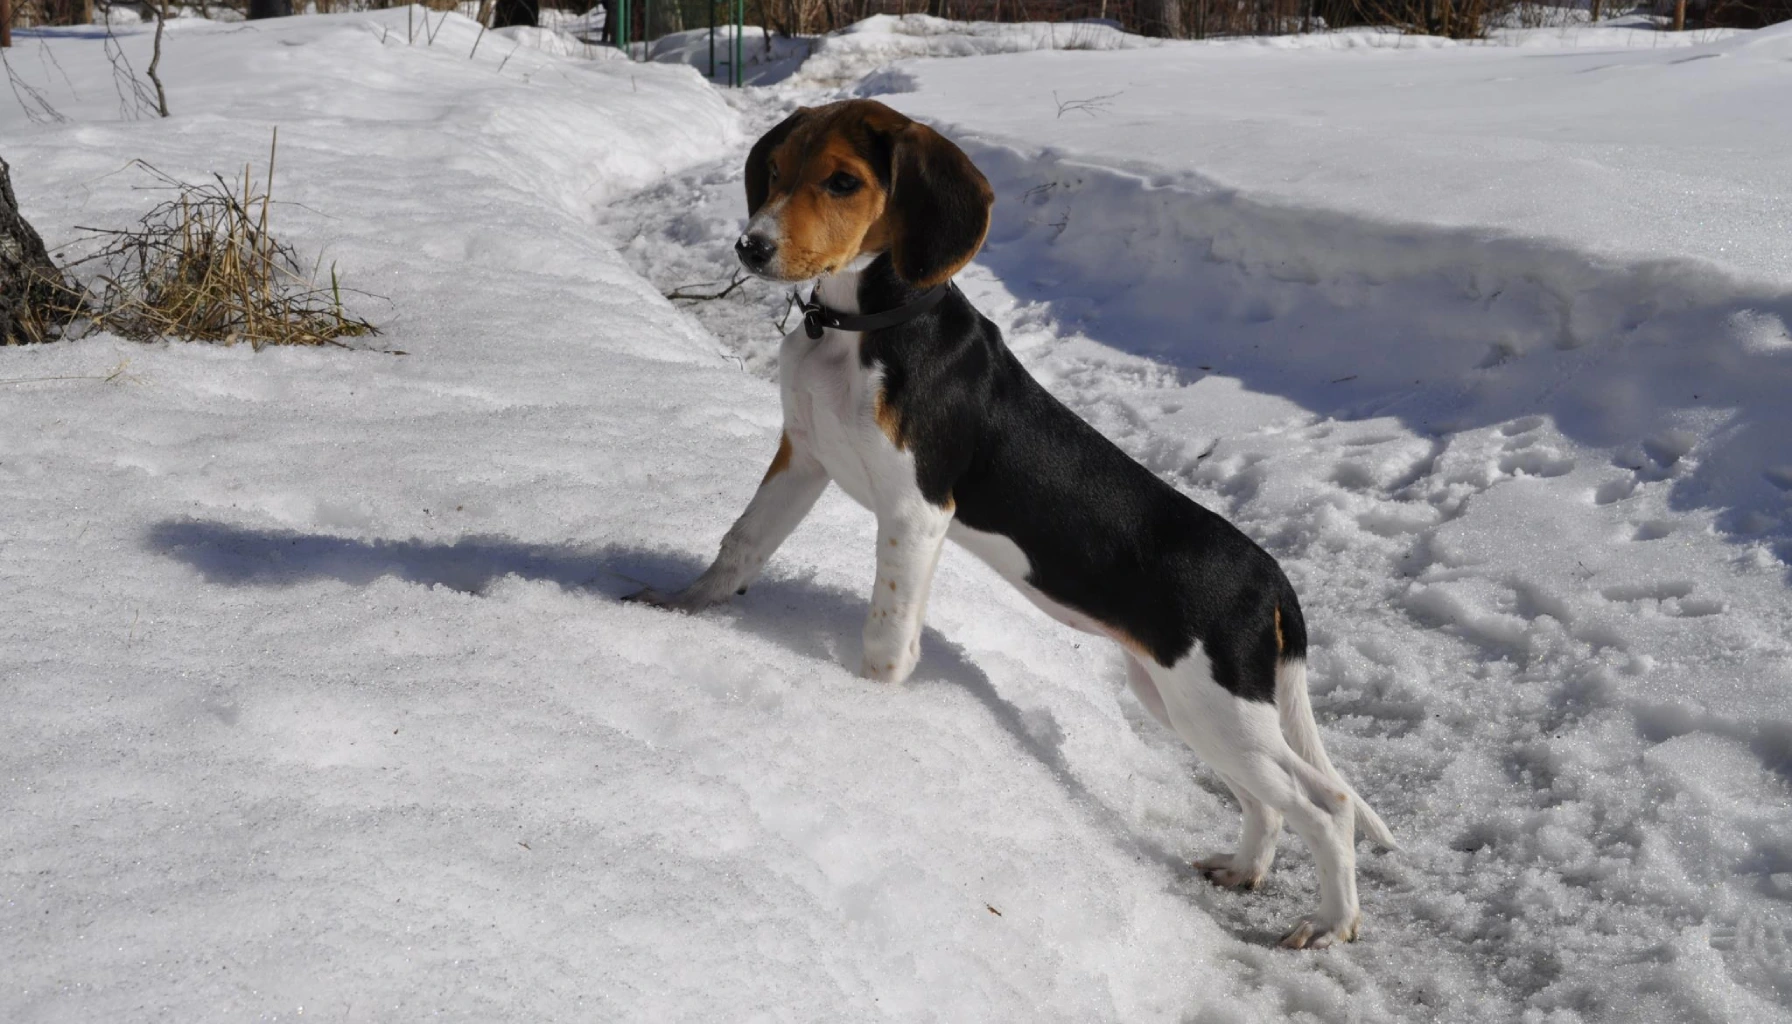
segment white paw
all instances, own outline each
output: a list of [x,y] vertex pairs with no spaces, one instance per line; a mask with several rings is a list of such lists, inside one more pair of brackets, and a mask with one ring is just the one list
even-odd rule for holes
[[882,637],[867,638],[860,671],[864,677],[880,682],[899,683],[907,679],[918,662],[919,652],[918,637],[905,643],[898,641],[893,643]]
[[1198,870],[1210,881],[1222,887],[1248,890],[1256,890],[1261,884],[1265,876],[1261,873],[1253,873],[1235,867],[1236,855],[1227,854],[1195,861],[1193,866]]
[[1357,938],[1361,917],[1360,912],[1350,916],[1347,921],[1329,922],[1320,915],[1312,915],[1304,918],[1279,941],[1282,948],[1297,949],[1324,949],[1338,942],[1352,942]]

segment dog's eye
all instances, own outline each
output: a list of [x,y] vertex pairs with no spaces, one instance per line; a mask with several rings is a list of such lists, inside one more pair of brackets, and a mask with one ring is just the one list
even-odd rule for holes
[[769,181],[776,182],[778,178],[778,172],[777,165],[768,161],[768,165]]
[[845,172],[837,172],[825,180],[822,184],[824,189],[832,195],[837,196],[847,196],[857,191],[862,183],[857,178]]

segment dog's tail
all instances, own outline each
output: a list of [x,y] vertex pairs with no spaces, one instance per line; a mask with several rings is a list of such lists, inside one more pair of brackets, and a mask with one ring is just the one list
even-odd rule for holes
[[1398,845],[1383,821],[1342,777],[1325,752],[1311,708],[1307,687],[1307,671],[1304,657],[1294,656],[1279,659],[1276,674],[1275,699],[1279,712],[1281,729],[1287,742],[1299,756],[1346,791],[1355,806],[1357,827],[1375,843],[1389,850],[1398,849]]

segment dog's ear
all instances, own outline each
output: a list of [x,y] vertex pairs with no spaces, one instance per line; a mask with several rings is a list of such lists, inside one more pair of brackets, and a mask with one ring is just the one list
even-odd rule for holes
[[745,182],[748,216],[755,214],[766,199],[769,191],[769,156],[790,135],[792,131],[814,112],[811,108],[799,107],[796,111],[768,131],[754,145],[750,151],[745,166]]
[[926,125],[912,121],[891,136],[891,178],[886,210],[892,229],[891,255],[897,276],[913,286],[925,287],[944,282],[970,261],[982,245],[989,227],[994,194],[985,177],[958,147]]

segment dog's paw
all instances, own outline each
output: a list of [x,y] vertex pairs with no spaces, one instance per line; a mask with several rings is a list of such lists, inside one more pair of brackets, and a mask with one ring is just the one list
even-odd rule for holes
[[877,660],[867,655],[862,661],[860,675],[869,680],[886,683],[902,683],[912,674],[915,662],[907,659],[885,660]]
[[1358,913],[1351,915],[1347,921],[1328,922],[1320,915],[1311,915],[1300,920],[1279,942],[1280,947],[1290,949],[1324,949],[1338,942],[1353,942],[1357,937],[1362,916]]
[[880,682],[897,683],[905,681],[913,671],[919,659],[919,638],[911,639],[906,644],[899,641],[890,642],[889,638],[874,635],[867,638],[860,673],[865,678]]
[[1234,855],[1226,854],[1194,861],[1193,865],[1208,880],[1222,887],[1251,891],[1259,888],[1264,878],[1263,873],[1253,873],[1234,867],[1235,859]]
[[858,675],[884,683],[899,683],[908,678],[921,658],[921,637],[905,635],[896,629],[889,628],[889,622],[880,622],[873,611],[873,620],[866,623],[866,655],[858,664]]

